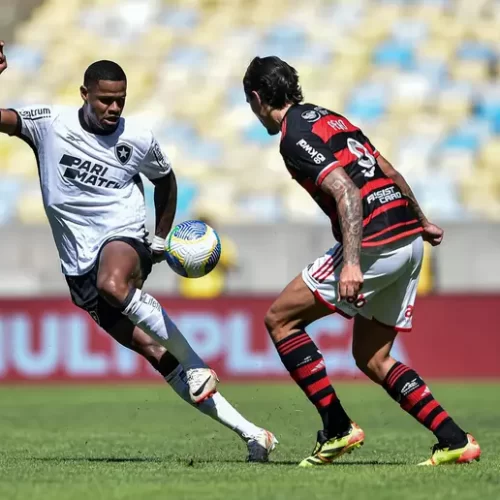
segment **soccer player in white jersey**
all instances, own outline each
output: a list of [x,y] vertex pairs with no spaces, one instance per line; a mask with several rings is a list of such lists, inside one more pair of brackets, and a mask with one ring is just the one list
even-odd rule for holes
[[[34,106],[17,110],[0,109],[0,132],[19,137],[31,146],[36,155],[44,205],[73,302],[79,307],[87,311],[96,322],[117,341],[145,357],[163,376],[179,396],[203,412],[236,432],[247,443],[250,461],[266,461],[277,441],[272,434],[246,420],[216,391],[217,377],[197,355],[155,298],[141,290],[154,262],[163,260],[164,240],[172,226],[176,208],[177,189],[176,178],[169,162],[151,132],[139,122],[125,119],[121,116],[125,105],[127,85],[126,76],[121,67],[110,61],[100,61],[91,65],[85,73],[81,94],[84,103],[80,109],[68,107]],[[146,240],[146,216],[141,173],[155,184],[156,228],[152,246]],[[3,51],[4,43],[0,41],[0,74],[8,67]]]

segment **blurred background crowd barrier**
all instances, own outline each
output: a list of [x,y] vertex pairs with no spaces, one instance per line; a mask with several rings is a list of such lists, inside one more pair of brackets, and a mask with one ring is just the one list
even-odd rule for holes
[[[500,0],[19,0],[0,0],[0,38],[6,39],[10,69],[0,77],[1,106],[16,108],[36,103],[79,106],[79,88],[85,68],[96,59],[114,59],[123,66],[130,79],[126,115],[140,116],[149,124],[172,161],[179,180],[178,220],[204,217],[221,233],[225,255],[218,269],[202,281],[180,281],[164,264],[157,267],[148,282],[148,289],[164,296],[167,309],[190,307],[191,302],[169,297],[204,298],[199,314],[233,300],[254,321],[272,299],[303,267],[333,244],[328,221],[304,191],[289,178],[278,152],[279,137],[270,137],[250,112],[240,83],[248,62],[256,55],[279,55],[299,70],[306,100],[335,110],[362,127],[373,143],[407,178],[428,217],[446,229],[444,246],[432,251],[428,247],[419,292],[424,307],[416,315],[430,314],[416,331],[424,338],[454,338],[465,354],[472,336],[476,342],[492,342],[490,334],[500,335],[495,313],[500,307]],[[0,351],[18,350],[20,345],[3,342],[7,337],[24,338],[5,318],[17,314],[37,314],[47,297],[65,297],[67,293],[41,202],[36,165],[32,152],[23,142],[4,136],[0,137],[0,275]],[[455,329],[456,317],[491,315],[490,327],[485,324]],[[145,181],[149,213],[153,216],[152,185]],[[69,305],[54,298],[49,307],[66,310]],[[34,302],[10,301],[23,296],[35,297]],[[432,327],[432,319],[443,321],[440,331]],[[429,348],[415,342],[411,352]],[[440,310],[441,300],[453,300],[458,299]],[[206,335],[200,341],[203,350],[211,337]],[[71,310],[88,328],[87,319]],[[478,299],[487,296],[488,309]],[[236,328],[233,335],[244,337]]]

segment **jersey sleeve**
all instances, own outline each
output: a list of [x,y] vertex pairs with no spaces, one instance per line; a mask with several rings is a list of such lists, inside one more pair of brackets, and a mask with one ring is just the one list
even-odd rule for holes
[[150,180],[158,179],[165,176],[171,172],[172,168],[170,160],[163,152],[157,141],[153,135],[150,147],[141,164],[139,170],[143,174]]
[[38,148],[42,141],[46,133],[51,126],[54,118],[54,111],[53,107],[45,105],[37,105],[12,110],[17,113],[18,119],[18,127],[14,135],[18,136],[34,146]]
[[282,144],[282,153],[285,158],[285,162],[289,163],[292,170],[296,170],[301,174],[312,180],[319,186],[329,173],[342,165],[335,157],[330,145],[326,143],[317,135],[309,131],[303,131],[297,134],[287,134]]

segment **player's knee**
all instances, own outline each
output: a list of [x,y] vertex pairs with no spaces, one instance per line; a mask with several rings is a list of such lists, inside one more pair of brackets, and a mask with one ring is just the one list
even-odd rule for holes
[[275,342],[281,340],[287,336],[287,318],[275,308],[272,305],[265,316],[264,321],[268,332]]
[[125,300],[129,292],[129,288],[128,283],[117,275],[104,273],[98,276],[97,281],[97,288],[100,295],[113,306],[120,307]]

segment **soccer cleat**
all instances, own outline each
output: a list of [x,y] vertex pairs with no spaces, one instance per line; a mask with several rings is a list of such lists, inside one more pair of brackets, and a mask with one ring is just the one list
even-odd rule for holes
[[426,466],[449,465],[454,464],[469,463],[473,461],[479,461],[481,453],[480,446],[472,435],[467,434],[467,444],[461,448],[451,449],[448,447],[444,447],[438,443],[432,447],[432,456],[427,460],[418,464],[420,466]]
[[195,368],[186,371],[187,378],[187,382],[189,386],[189,392],[191,400],[196,404],[201,403],[212,396],[217,390],[217,384],[219,380],[215,372],[209,368]]
[[247,441],[248,455],[247,462],[268,462],[270,453],[274,450],[278,442],[275,436],[270,432],[261,428],[261,432],[255,436],[251,436]]
[[336,459],[344,454],[349,453],[363,445],[365,436],[364,432],[358,425],[353,422],[350,429],[345,435],[328,438],[324,431],[318,431],[317,442],[311,455],[300,462],[299,467],[313,467],[331,464]]

